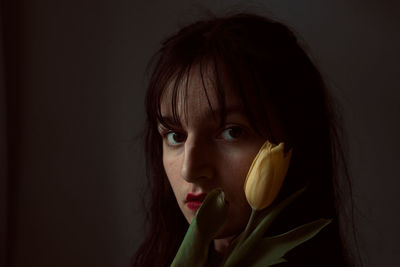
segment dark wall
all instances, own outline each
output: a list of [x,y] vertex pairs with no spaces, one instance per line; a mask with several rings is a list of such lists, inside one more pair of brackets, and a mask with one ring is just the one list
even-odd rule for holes
[[[130,257],[139,244],[143,234],[141,200],[144,187],[143,155],[139,136],[144,122],[143,103],[146,81],[144,73],[147,62],[159,46],[160,41],[179,26],[194,20],[203,13],[203,6],[219,12],[238,4],[274,17],[292,26],[303,38],[337,96],[341,100],[350,144],[350,161],[354,181],[355,199],[358,206],[356,226],[361,236],[361,250],[366,266],[395,266],[399,264],[399,202],[399,148],[400,83],[398,79],[400,72],[399,4],[394,1],[351,0],[335,1],[322,0],[248,1],[177,1],[79,0],[3,1],[3,17],[5,57],[6,75],[5,88],[0,84],[0,113],[7,111],[7,122],[4,115],[0,116],[0,130],[0,146],[7,141],[8,151],[1,146],[0,167],[7,166],[8,179],[1,178],[1,192],[7,202],[8,221],[2,217],[1,228],[8,222],[8,262],[10,267],[33,266],[128,266]],[[1,169],[2,178],[6,174],[5,167]]]
[[7,151],[6,147],[7,143],[6,122],[6,93],[5,86],[4,57],[3,50],[4,52],[3,31],[3,15],[0,7],[0,238],[0,266],[5,266],[6,254],[6,248],[7,240],[6,242],[7,228],[7,197],[8,199],[7,190],[7,180],[6,176],[7,172]]

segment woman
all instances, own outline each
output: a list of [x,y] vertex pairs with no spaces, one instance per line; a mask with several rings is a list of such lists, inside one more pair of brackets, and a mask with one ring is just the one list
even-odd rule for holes
[[335,115],[332,103],[320,74],[291,31],[280,23],[253,14],[238,14],[230,16],[202,21],[187,26],[165,41],[158,53],[146,97],[147,122],[146,127],[146,151],[147,173],[151,194],[150,205],[147,216],[147,236],[137,252],[132,266],[170,266],[189,224],[207,192],[218,187],[223,188],[229,208],[227,221],[218,233],[210,250],[210,265],[218,265],[218,261],[229,249],[230,243],[245,227],[251,211],[243,191],[243,184],[248,170],[254,157],[265,140],[276,144],[284,141],[286,150],[293,148],[290,166],[283,185],[277,198],[278,202],[307,184],[307,189],[300,198],[282,213],[267,234],[278,234],[319,218],[332,218],[333,222],[314,238],[289,252],[285,257],[288,261],[281,266],[350,266],[351,262],[342,240],[339,224],[340,192],[346,186],[350,189],[350,183],[342,184],[338,189],[339,168],[345,166],[339,141]]

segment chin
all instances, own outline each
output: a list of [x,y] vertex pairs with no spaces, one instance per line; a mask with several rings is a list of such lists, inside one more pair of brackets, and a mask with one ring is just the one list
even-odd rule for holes
[[188,224],[192,224],[191,223],[193,220],[195,216],[194,215],[194,214],[187,213],[183,213],[183,214],[185,218],[188,223]]
[[214,238],[215,239],[223,239],[233,237],[241,233],[241,231],[245,228],[231,226],[229,225],[223,225],[216,234]]

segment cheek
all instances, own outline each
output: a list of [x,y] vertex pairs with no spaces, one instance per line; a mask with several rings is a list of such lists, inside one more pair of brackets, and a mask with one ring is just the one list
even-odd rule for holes
[[243,186],[246,177],[249,169],[254,158],[258,151],[249,150],[251,151],[234,151],[224,156],[225,161],[225,165],[230,167],[226,169],[228,176],[226,179],[228,179],[232,185],[233,184],[237,186]]
[[163,165],[168,179],[173,190],[176,196],[176,194],[178,189],[179,189],[182,179],[180,179],[180,166],[181,166],[179,157],[175,157],[167,153],[168,154],[163,154]]
[[232,151],[228,154],[224,154],[224,166],[230,166],[229,168],[225,168],[219,169],[224,172],[221,176],[221,180],[222,186],[232,201],[236,202],[236,205],[242,206],[246,206],[247,202],[244,191],[244,183],[249,169],[254,158],[258,151],[258,146],[253,147],[236,151]]

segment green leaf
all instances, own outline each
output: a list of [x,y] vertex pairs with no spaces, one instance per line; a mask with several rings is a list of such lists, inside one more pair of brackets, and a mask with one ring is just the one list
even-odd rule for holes
[[305,242],[315,236],[322,229],[331,222],[331,220],[323,219],[319,219],[312,222],[305,224],[283,234],[271,237],[264,238],[257,246],[257,248],[253,252],[248,255],[248,261],[246,261],[247,266],[256,267],[265,267],[269,266],[285,261],[282,257],[288,252],[297,246]]
[[224,192],[220,189],[215,189],[209,193],[192,221],[177,253],[170,267],[204,267],[208,257],[208,248],[214,236],[225,221],[227,216],[228,208],[227,204],[224,199]]
[[224,193],[221,189],[215,189],[208,194],[202,205],[198,211],[195,218],[197,222],[198,230],[204,235],[208,238],[212,238],[222,225],[225,221],[228,210],[228,204],[225,200]]

